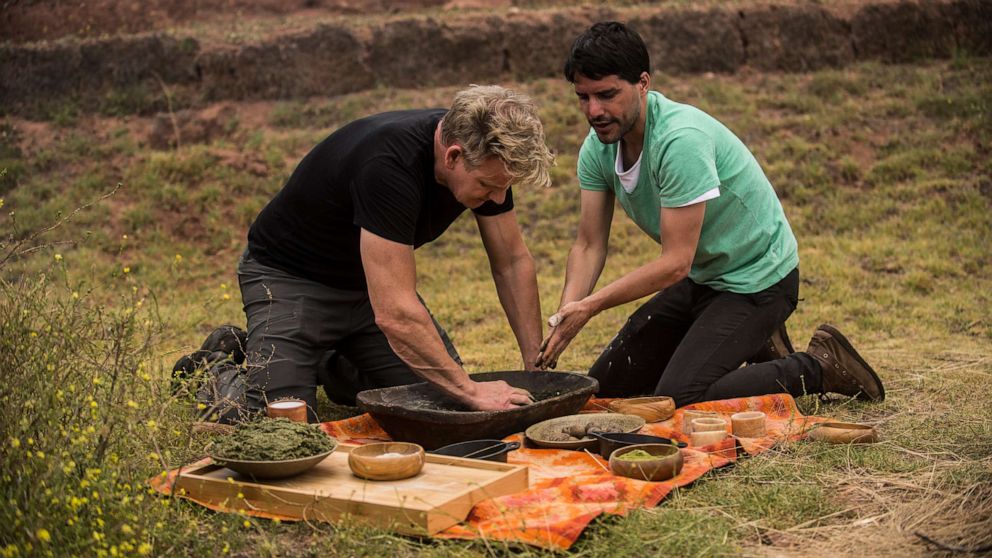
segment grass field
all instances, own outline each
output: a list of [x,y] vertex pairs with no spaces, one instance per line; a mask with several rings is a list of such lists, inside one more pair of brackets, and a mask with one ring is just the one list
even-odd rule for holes
[[[884,379],[888,398],[883,404],[800,401],[805,412],[879,424],[886,441],[871,447],[840,447],[798,442],[738,463],[670,496],[660,506],[621,518],[601,518],[581,537],[571,553],[584,556],[791,554],[920,555],[943,551],[920,534],[951,549],[992,545],[992,317],[992,67],[988,59],[963,58],[903,67],[871,64],[807,74],[656,76],[654,86],[671,98],[697,105],[729,125],[755,153],[778,191],[800,243],[803,300],[788,325],[799,346],[820,322],[833,322],[845,331]],[[250,222],[313,144],[350,119],[388,109],[445,105],[455,89],[383,90],[327,99],[235,105],[216,139],[160,151],[147,146],[150,118],[83,115],[67,110],[44,122],[0,121],[0,283],[1,458],[0,555],[462,556],[545,553],[501,543],[416,540],[353,525],[283,524],[215,512],[150,494],[143,480],[200,455],[207,438],[190,433],[190,402],[170,397],[167,370],[177,357],[195,348],[215,325],[244,322],[234,270]],[[471,371],[518,368],[519,355],[499,307],[474,222],[464,217],[436,242],[418,251],[419,291],[451,334]],[[517,211],[538,268],[544,314],[554,312],[579,211],[574,168],[579,143],[587,130],[568,85],[557,79],[512,84],[537,99],[557,161],[552,189],[516,191]],[[562,357],[558,369],[585,371],[635,306],[629,305],[598,315]],[[617,210],[605,282],[655,255],[659,249]],[[352,410],[323,405],[324,419],[340,417]]]

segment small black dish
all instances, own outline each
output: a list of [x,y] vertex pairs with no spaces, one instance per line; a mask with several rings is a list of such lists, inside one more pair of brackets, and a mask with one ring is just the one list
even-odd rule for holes
[[686,443],[677,441],[662,437],[632,433],[592,431],[588,433],[599,439],[599,453],[603,458],[608,460],[613,452],[618,449],[632,445],[647,444],[665,444],[672,445],[682,448],[687,447]]
[[496,439],[484,439],[461,442],[445,446],[429,452],[433,454],[485,460],[506,463],[508,452],[521,448],[520,442],[506,442]]

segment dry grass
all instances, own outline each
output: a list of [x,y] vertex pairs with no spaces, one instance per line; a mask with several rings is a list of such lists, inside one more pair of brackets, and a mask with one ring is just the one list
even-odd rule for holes
[[[992,373],[992,362],[987,345],[977,344],[948,353],[918,351],[892,351],[873,356],[874,362],[886,362],[890,407],[897,407],[892,412],[848,414],[834,406],[820,407],[820,414],[872,422],[883,432],[884,440],[876,446],[836,448],[810,448],[816,444],[803,443],[782,447],[754,459],[802,471],[812,471],[815,475],[802,475],[804,480],[823,488],[839,510],[780,528],[740,520],[734,527],[751,535],[751,543],[745,547],[748,554],[782,556],[898,556],[951,555],[962,552],[992,551],[992,422],[986,393],[969,393],[960,387],[983,384]],[[883,466],[865,467],[872,455],[886,454],[898,460]],[[953,391],[958,397],[940,398],[940,391]],[[788,479],[764,482],[794,483]],[[944,428],[932,427],[932,423],[944,424]],[[834,465],[824,468],[825,459]]]

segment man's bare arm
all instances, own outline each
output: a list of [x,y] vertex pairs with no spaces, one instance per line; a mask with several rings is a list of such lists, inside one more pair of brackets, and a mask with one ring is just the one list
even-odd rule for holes
[[659,291],[687,277],[692,265],[705,213],[705,201],[691,206],[676,208],[661,208],[661,231],[664,247],[658,258],[628,273],[591,295],[563,305],[550,321],[554,326],[543,346],[541,364],[553,367],[561,353],[591,318],[602,311]]
[[565,284],[562,292],[559,308],[570,302],[582,299],[592,292],[605,265],[614,206],[614,198],[613,193],[582,190],[580,194],[580,225],[567,259]]
[[386,336],[393,350],[416,374],[456,399],[463,402],[471,408],[481,410],[499,410],[529,403],[530,398],[526,391],[510,386],[504,382],[475,382],[447,353],[427,310],[416,296],[416,271],[413,247],[383,238],[363,229],[361,233],[361,253],[370,299],[377,324]]
[[534,371],[541,341],[542,329],[540,303],[534,261],[524,242],[515,212],[511,211],[494,216],[476,216],[480,234],[488,256],[498,296],[521,352],[524,369]]

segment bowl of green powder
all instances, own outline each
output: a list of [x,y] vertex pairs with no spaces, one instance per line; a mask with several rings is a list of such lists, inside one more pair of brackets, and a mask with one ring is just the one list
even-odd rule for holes
[[682,469],[683,459],[678,447],[670,444],[640,444],[614,450],[609,459],[610,470],[613,474],[635,479],[653,482],[668,480],[677,475]]
[[337,441],[323,432],[318,426],[279,418],[261,420],[240,425],[230,434],[215,439],[207,448],[208,455],[217,463],[243,475],[258,479],[278,479],[300,474],[312,468],[333,452],[337,445]]

